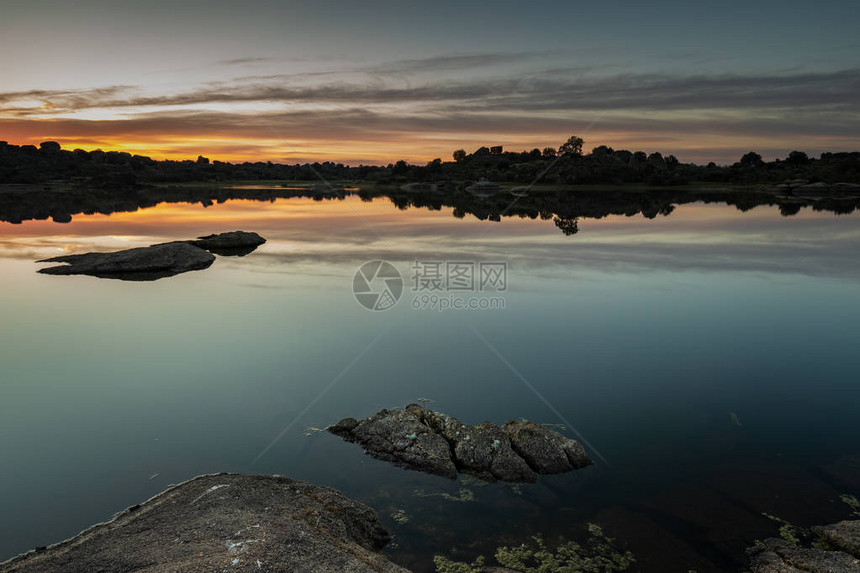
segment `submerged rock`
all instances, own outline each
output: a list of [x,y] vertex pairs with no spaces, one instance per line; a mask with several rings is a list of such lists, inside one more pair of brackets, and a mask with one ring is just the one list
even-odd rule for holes
[[71,573],[97,571],[125,572],[144,571],[155,573],[179,571],[195,572],[214,571],[255,572],[259,571],[356,572],[408,572],[378,554],[389,538],[373,510],[344,496],[338,491],[283,477],[230,474],[218,474],[198,477],[169,489],[140,505],[126,509],[109,522],[96,525],[68,540],[49,547],[29,552],[0,565],[1,573]]
[[808,571],[844,573],[860,571],[860,520],[851,520],[820,527],[813,527],[812,531],[821,537],[833,550],[813,547],[804,547],[783,539],[769,538],[746,551],[753,573],[786,573]]
[[372,456],[406,468],[455,479],[458,472],[470,474],[486,481],[535,482],[539,474],[561,473],[584,467],[592,463],[584,449],[578,442],[533,422],[509,420],[502,428],[486,421],[476,426],[467,425],[454,418],[411,403],[403,410],[383,410],[364,420],[347,418],[327,428],[329,432],[361,445]]
[[252,252],[259,246],[265,243],[266,239],[254,232],[236,231],[222,233],[205,236],[188,242],[196,246],[217,254],[224,256],[243,256]]
[[175,242],[106,253],[89,253],[56,257],[37,262],[49,262],[68,263],[64,265],[39,269],[40,273],[56,275],[73,275],[80,274],[106,278],[116,278],[126,280],[154,280],[190,271],[208,268],[215,261],[215,256],[205,250],[185,242]]

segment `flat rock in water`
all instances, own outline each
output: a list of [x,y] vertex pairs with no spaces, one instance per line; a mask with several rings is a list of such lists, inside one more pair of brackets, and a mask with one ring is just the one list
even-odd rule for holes
[[254,232],[236,231],[222,233],[204,236],[188,242],[196,246],[220,255],[233,256],[241,256],[249,253],[253,251],[259,246],[265,243],[266,239]]
[[94,571],[163,573],[229,571],[233,572],[292,571],[327,573],[332,571],[409,573],[377,553],[388,541],[388,536],[373,510],[344,496],[338,491],[282,477],[233,474],[218,474],[198,477],[167,490],[142,504],[123,511],[109,522],[96,525],[73,538],[44,549],[31,551],[0,565],[0,573],[81,573]]
[[800,546],[782,539],[770,538],[758,545],[747,550],[747,554],[753,573],[783,573],[806,572],[850,573],[860,571],[860,520],[841,522],[821,527],[812,528],[813,532],[819,535],[834,549],[830,550]]
[[203,249],[186,242],[173,242],[106,253],[89,253],[56,257],[37,262],[47,262],[68,263],[64,265],[40,269],[40,273],[56,275],[73,275],[80,274],[106,278],[117,278],[127,280],[154,280],[190,271],[208,268],[215,261],[215,256]]
[[106,278],[143,281],[155,280],[190,271],[208,268],[215,260],[213,253],[226,256],[243,256],[252,252],[267,240],[256,233],[241,231],[233,231],[200,237],[195,240],[171,242],[107,253],[90,253],[62,256],[44,260],[38,262],[49,262],[68,263],[65,265],[40,269],[40,273],[56,275],[71,275],[80,274]]
[[367,453],[376,458],[391,462],[401,467],[456,479],[458,472],[470,474],[486,481],[535,482],[539,474],[557,474],[581,468],[593,463],[579,443],[545,427],[532,422],[510,420],[502,427],[486,422],[476,426],[467,425],[452,417],[411,403],[403,410],[383,410],[364,420],[347,418],[329,427],[328,431],[349,441],[362,445]]

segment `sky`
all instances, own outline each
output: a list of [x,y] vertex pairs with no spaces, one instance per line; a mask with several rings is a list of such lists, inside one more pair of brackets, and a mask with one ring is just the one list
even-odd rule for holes
[[860,3],[853,1],[674,2],[466,1],[164,2],[44,2],[0,2],[0,138],[16,145],[56,140],[65,148],[122,150],[158,158],[197,158],[281,162],[332,161],[353,164],[386,164],[402,159],[418,164],[438,157],[449,161],[454,150],[502,144],[508,151],[558,146],[571,135],[583,136],[586,151],[599,145],[676,155],[681,161],[731,163],[752,149],[771,159],[798,149],[815,156],[825,151],[860,150]]

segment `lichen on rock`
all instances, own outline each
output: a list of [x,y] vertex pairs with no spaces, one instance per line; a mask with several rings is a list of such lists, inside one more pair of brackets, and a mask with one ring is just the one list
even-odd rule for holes
[[453,561],[443,556],[438,555],[433,558],[438,573],[497,573],[501,572],[514,573],[608,573],[626,570],[636,561],[632,553],[619,549],[615,544],[615,540],[607,536],[601,527],[590,522],[586,528],[588,533],[582,543],[562,540],[555,548],[550,548],[541,535],[536,535],[519,545],[497,547],[494,557],[499,566],[486,566],[484,557],[480,556],[471,563]]

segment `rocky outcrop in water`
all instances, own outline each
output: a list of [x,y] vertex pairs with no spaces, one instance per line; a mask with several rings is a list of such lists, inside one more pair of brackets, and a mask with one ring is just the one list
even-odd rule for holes
[[388,541],[389,537],[373,510],[344,496],[338,491],[282,477],[229,474],[219,474],[198,477],[169,489],[140,505],[126,509],[109,522],[96,525],[71,539],[52,546],[31,551],[0,565],[1,573],[80,573],[98,571],[117,573],[144,571],[148,573],[229,571],[233,572],[294,571],[327,573],[332,571],[408,573],[377,553]]
[[190,271],[208,268],[215,261],[215,256],[205,250],[185,242],[174,242],[105,253],[89,253],[56,257],[37,262],[55,262],[68,264],[40,269],[39,273],[57,275],[88,275],[103,278],[116,278],[126,280],[154,280],[171,276]]
[[41,263],[54,262],[67,264],[40,269],[40,273],[56,275],[87,275],[103,278],[144,281],[169,277],[186,272],[208,268],[215,260],[214,253],[224,256],[243,256],[267,241],[255,232],[234,231],[225,233],[209,235],[190,241],[178,241],[106,253],[90,253],[61,256],[39,261]]
[[813,527],[812,531],[822,539],[830,549],[825,549],[818,547],[804,547],[783,539],[771,538],[751,548],[747,552],[753,573],[793,573],[810,572],[847,573],[860,571],[860,520],[851,520],[820,527]]
[[204,236],[188,242],[198,247],[219,255],[226,256],[242,256],[251,252],[267,241],[257,233],[241,231],[234,231]]
[[458,472],[468,473],[486,481],[535,482],[539,474],[557,474],[584,467],[592,463],[584,449],[578,442],[534,422],[510,420],[502,427],[486,422],[476,426],[465,424],[454,418],[411,403],[403,410],[383,410],[367,419],[359,420],[347,418],[329,427],[328,431],[345,439],[362,445],[368,454],[405,468],[456,479]]

